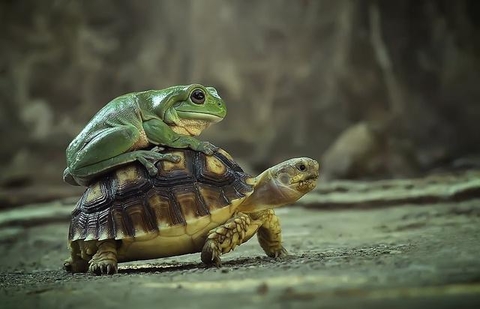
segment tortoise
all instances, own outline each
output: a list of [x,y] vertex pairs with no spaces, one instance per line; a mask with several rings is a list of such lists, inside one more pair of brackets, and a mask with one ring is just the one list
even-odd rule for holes
[[208,265],[221,266],[220,255],[228,252],[249,239],[256,233],[260,245],[269,257],[279,257],[288,254],[282,245],[281,226],[273,208],[294,202],[315,187],[319,172],[319,164],[314,160],[306,157],[287,160],[266,170],[256,177],[250,176],[237,164],[227,152],[221,149],[210,155],[188,149],[164,149],[163,151],[177,156],[181,159],[176,163],[163,160],[155,163],[158,170],[156,175],[150,176],[145,167],[137,162],[123,166],[103,176],[89,185],[72,212],[68,241],[71,255],[64,265],[66,270],[72,272],[91,272],[99,275],[116,273],[119,262],[149,259],[201,252],[201,261]]

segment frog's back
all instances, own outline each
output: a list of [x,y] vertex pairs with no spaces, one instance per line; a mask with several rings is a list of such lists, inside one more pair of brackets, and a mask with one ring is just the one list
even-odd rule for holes
[[141,130],[142,128],[142,123],[141,112],[134,93],[130,93],[116,98],[109,102],[95,114],[83,129],[70,144],[67,149],[67,158],[69,157],[69,153],[75,154],[95,137],[111,128],[118,127],[125,125],[132,125]]

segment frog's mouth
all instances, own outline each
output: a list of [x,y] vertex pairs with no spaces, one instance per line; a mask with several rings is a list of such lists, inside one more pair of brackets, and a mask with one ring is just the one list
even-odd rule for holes
[[177,109],[177,113],[180,118],[184,119],[188,119],[206,121],[211,123],[215,123],[219,122],[224,119],[223,118],[213,114],[197,112],[192,112],[178,111]]

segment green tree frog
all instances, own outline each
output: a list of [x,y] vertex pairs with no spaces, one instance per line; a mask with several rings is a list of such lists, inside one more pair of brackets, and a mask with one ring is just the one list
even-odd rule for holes
[[175,86],[160,90],[151,90],[126,94],[112,100],[99,111],[66,149],[67,167],[64,172],[63,179],[68,183],[74,185],[86,185],[96,177],[116,167],[134,161],[138,161],[145,166],[149,173],[154,176],[157,172],[154,162],[160,160],[165,160],[176,162],[179,158],[173,155],[160,153],[155,145],[179,148],[188,148],[208,154],[212,154],[218,148],[208,142],[199,140],[194,137],[198,135],[211,124],[221,121],[226,115],[226,106],[214,87],[207,87],[197,84],[182,86]]

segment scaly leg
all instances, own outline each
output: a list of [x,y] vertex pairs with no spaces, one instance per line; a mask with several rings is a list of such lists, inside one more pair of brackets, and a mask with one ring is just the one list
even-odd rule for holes
[[209,265],[213,264],[218,267],[221,265],[220,255],[229,252],[239,245],[242,244],[248,230],[251,221],[248,215],[242,213],[238,213],[231,218],[224,224],[209,231],[208,235],[201,254],[201,259],[205,264]]
[[107,274],[113,274],[117,272],[117,245],[114,239],[108,239],[110,240],[98,241],[97,244],[97,251],[89,262],[89,271],[98,275]]
[[265,210],[250,214],[253,219],[262,221],[263,223],[259,228],[257,232],[258,242],[259,240],[260,245],[267,255],[274,258],[285,256],[289,253],[287,251],[282,245],[282,239],[280,222],[278,217],[275,213],[273,209]]
[[64,267],[66,271],[74,273],[85,272],[87,272],[88,268],[88,261],[82,258],[81,255],[81,250],[78,242],[74,242],[70,244],[70,251],[71,255],[69,259],[67,259],[64,263]]

